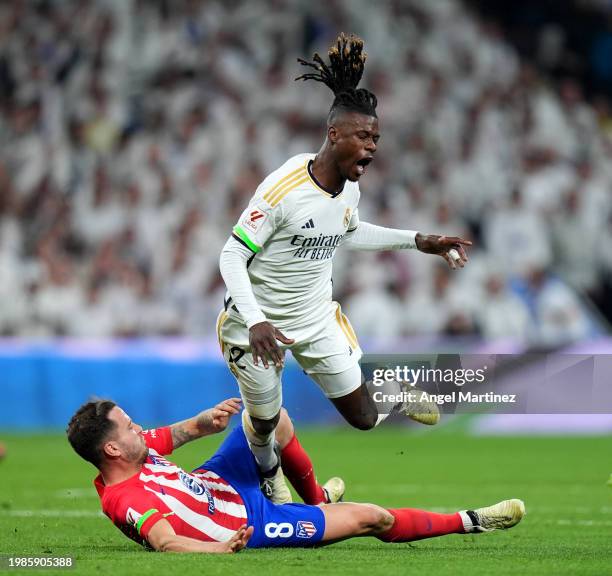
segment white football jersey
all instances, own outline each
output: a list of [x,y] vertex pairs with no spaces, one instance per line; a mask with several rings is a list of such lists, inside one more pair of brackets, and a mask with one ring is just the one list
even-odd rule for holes
[[[332,298],[332,258],[348,231],[353,231],[359,224],[357,207],[360,196],[358,183],[347,181],[342,191],[336,194],[329,193],[316,182],[309,168],[316,154],[301,154],[291,158],[262,182],[233,230],[233,236],[254,252],[248,263],[248,273],[256,300],[268,320],[280,330],[308,332],[329,315]],[[229,294],[226,300],[226,309],[233,309]]]

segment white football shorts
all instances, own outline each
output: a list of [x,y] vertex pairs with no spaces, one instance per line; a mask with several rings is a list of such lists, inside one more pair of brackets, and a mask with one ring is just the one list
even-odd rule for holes
[[[319,386],[328,398],[336,398],[345,396],[361,386],[361,371],[358,363],[362,352],[353,329],[348,319],[342,312],[338,302],[331,302],[329,313],[324,321],[313,330],[299,331],[283,330],[284,335],[295,340],[294,344],[288,346],[278,342],[282,350],[290,349],[292,354],[301,367]],[[217,334],[224,358],[230,370],[237,380],[245,407],[251,416],[264,420],[271,419],[278,413],[282,404],[282,369],[276,368],[270,361],[267,370],[260,360],[258,366],[254,365],[249,342],[249,331],[235,311],[222,310],[217,320]]]

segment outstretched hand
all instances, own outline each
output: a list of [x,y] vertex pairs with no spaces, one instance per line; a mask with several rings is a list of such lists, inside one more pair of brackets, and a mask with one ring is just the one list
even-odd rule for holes
[[241,407],[241,398],[230,398],[221,402],[214,407],[210,409],[211,427],[212,425],[213,432],[220,432],[226,429],[232,416],[240,413]]
[[458,267],[463,268],[468,259],[464,246],[472,246],[472,242],[458,237],[452,237],[436,235],[426,235],[418,233],[416,237],[416,244],[418,249],[425,253],[439,255],[443,258],[452,269],[456,269]]
[[252,535],[254,530],[253,526],[248,526],[244,523],[232,537],[230,540],[225,543],[226,551],[228,553],[236,553],[245,548],[248,542]]
[[277,344],[277,340],[285,344],[290,345],[294,343],[294,340],[287,337],[270,323],[266,321],[252,326],[249,331],[249,340],[254,363],[257,367],[260,358],[266,370],[269,367],[268,358],[276,367],[281,368],[284,364],[284,353]]

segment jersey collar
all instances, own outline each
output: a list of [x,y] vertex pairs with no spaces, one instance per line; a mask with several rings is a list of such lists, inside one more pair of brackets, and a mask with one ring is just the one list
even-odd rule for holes
[[312,183],[326,195],[331,198],[335,198],[342,194],[344,188],[341,190],[336,192],[326,189],[316,178],[312,172],[312,167],[313,161],[312,159],[307,162],[307,172],[310,179]]

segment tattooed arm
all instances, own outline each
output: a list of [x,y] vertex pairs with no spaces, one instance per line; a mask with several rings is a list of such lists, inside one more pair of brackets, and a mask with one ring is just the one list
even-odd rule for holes
[[239,413],[241,406],[241,400],[237,398],[230,398],[222,402],[210,409],[203,411],[199,414],[189,419],[174,424],[170,426],[172,436],[173,448],[175,449],[192,440],[223,431],[227,426],[231,417]]

